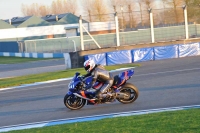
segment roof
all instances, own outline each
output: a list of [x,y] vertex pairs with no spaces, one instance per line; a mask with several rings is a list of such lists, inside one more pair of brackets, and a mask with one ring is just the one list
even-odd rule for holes
[[[31,17],[33,16],[27,16],[25,17],[13,17],[11,20],[11,24],[15,26],[16,27],[22,23],[27,20]],[[9,23],[9,19],[8,19],[6,20],[4,21],[8,23]]]
[[45,26],[52,25],[50,23],[44,20],[39,17],[35,16],[34,16],[30,17],[30,18],[19,25],[17,26],[18,28],[25,27],[34,27],[41,26]]
[[[11,25],[17,27],[26,27],[37,26],[52,25],[57,24],[55,25],[62,24],[70,24],[79,23],[79,17],[78,17],[75,15],[71,13],[66,13],[62,14],[51,14],[41,17],[37,17],[36,19],[36,16],[32,17],[34,16],[17,17],[13,17],[12,19],[2,20],[5,22],[10,25],[10,21],[11,21]],[[41,24],[41,25],[39,24],[40,22]]]
[[4,29],[15,28],[15,27],[6,22],[2,20],[0,20],[0,29]]
[[[41,18],[48,22],[53,23],[51,24],[55,23],[61,19],[65,16],[69,14],[70,13],[64,13],[66,14],[61,14],[53,15],[49,14],[51,15],[47,15],[43,17],[41,17]],[[75,15],[74,14],[74,16],[75,16]]]
[[74,24],[79,23],[79,17],[76,16],[70,13],[69,13],[55,23],[53,24],[57,25],[68,24]]

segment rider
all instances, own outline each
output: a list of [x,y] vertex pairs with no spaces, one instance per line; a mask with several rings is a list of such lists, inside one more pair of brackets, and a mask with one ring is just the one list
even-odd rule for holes
[[97,91],[96,97],[100,99],[101,99],[105,98],[108,94],[104,96],[103,94],[106,94],[108,88],[110,88],[112,86],[113,82],[114,81],[112,76],[110,72],[106,70],[105,69],[102,65],[98,64],[94,64],[96,63],[91,59],[89,59],[84,62],[84,67],[87,72],[87,74],[83,77],[92,76],[93,78],[92,83],[92,87],[96,81],[99,80],[100,82],[104,82],[104,84],[101,88],[101,89]]

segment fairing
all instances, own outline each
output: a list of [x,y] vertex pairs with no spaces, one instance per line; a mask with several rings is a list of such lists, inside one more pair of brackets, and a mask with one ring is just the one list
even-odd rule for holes
[[125,71],[119,74],[115,79],[116,80],[114,86],[118,87],[123,84],[129,79],[133,76],[134,72],[134,70],[132,69]]

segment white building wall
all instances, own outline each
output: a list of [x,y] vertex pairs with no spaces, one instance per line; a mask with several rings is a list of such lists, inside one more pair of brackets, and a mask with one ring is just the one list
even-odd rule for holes
[[[78,27],[79,24],[68,24],[66,25],[58,25],[46,26],[34,27],[18,28],[4,29],[0,29],[0,39],[18,38],[25,37],[38,36],[51,35],[62,34],[66,34],[65,27]],[[88,31],[96,31],[107,30],[111,30],[115,29],[115,22],[94,22],[92,23],[85,23],[84,25],[87,30],[88,28]],[[79,30],[78,31],[79,33]]]

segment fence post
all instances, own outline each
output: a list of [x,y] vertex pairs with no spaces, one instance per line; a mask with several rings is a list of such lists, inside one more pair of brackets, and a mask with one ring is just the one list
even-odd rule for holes
[[152,43],[155,43],[154,28],[153,18],[152,9],[152,8],[148,9],[149,11],[150,17],[150,21],[151,33],[151,37]]
[[186,38],[184,39],[189,39],[188,28],[188,24],[187,11],[187,6],[185,4],[183,7],[184,13],[185,27],[185,32]]
[[79,23],[79,29],[81,42],[81,50],[84,50],[84,44],[83,39],[83,35],[82,22],[82,16],[80,14]]
[[119,26],[117,13],[116,11],[115,16],[115,20],[116,30],[116,34],[117,46],[120,46],[119,35]]

